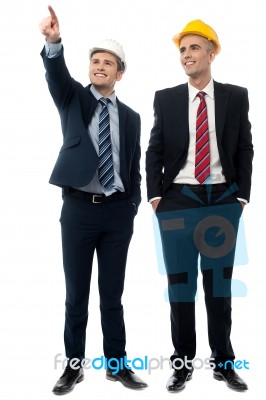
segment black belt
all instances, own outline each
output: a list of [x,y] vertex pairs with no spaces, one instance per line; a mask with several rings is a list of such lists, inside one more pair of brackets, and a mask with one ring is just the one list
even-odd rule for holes
[[196,193],[205,193],[209,192],[213,193],[218,192],[222,192],[227,191],[228,187],[225,183],[217,184],[200,184],[196,185],[186,184],[180,184],[172,183],[169,188],[170,190],[181,191],[185,188],[189,188],[191,190]]
[[113,202],[111,201],[116,201],[128,198],[128,197],[127,193],[123,192],[117,192],[112,194],[108,196],[106,196],[103,194],[96,194],[90,193],[72,188],[69,188],[66,192],[75,197],[91,202],[95,204]]

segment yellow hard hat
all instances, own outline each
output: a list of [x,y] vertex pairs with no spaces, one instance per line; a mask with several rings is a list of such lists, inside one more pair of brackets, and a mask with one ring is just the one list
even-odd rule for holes
[[221,48],[216,32],[208,25],[201,20],[193,20],[187,24],[181,32],[173,37],[174,42],[179,49],[180,45],[180,41],[183,36],[191,34],[202,36],[213,42],[215,45],[217,54],[220,52]]

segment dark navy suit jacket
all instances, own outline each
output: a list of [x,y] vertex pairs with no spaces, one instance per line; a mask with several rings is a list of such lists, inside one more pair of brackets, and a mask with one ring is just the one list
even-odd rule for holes
[[[50,92],[60,115],[63,137],[63,143],[49,181],[52,184],[57,185],[63,188],[74,187],[81,187],[86,185],[92,180],[98,166],[98,156],[88,134],[88,126],[95,111],[97,105],[97,101],[90,91],[90,85],[84,87],[78,82],[71,77],[65,63],[63,49],[57,58],[47,58],[45,52],[44,48],[41,54],[46,71],[46,78]],[[140,170],[140,116],[134,111],[117,99],[119,118],[120,152],[120,175],[124,186],[130,200],[138,206],[141,200],[140,183],[141,179]]]
[[[182,168],[187,158],[189,143],[188,91],[188,84],[183,84],[178,86],[162,90],[155,93],[154,106],[154,113],[155,119],[146,156],[148,199],[156,197],[162,197]],[[248,117],[249,105],[247,89],[238,86],[227,84],[222,84],[214,81],[215,111],[215,120],[218,150],[223,171],[228,187],[236,182],[238,189],[235,193],[237,197],[249,200],[250,196],[253,152],[251,133],[251,125]]]

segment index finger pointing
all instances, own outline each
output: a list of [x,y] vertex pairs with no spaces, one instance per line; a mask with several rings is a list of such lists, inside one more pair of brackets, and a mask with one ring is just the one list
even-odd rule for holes
[[52,6],[49,5],[48,8],[49,11],[52,19],[57,20],[57,17],[54,10],[53,10]]

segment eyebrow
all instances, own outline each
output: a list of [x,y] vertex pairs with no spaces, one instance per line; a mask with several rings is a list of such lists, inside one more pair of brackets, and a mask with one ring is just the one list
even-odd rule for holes
[[[111,60],[107,59],[102,60],[105,62],[108,62],[112,64],[116,64]],[[98,58],[92,58],[91,62],[92,60],[92,62],[95,61],[100,61],[100,59]]]
[[[196,44],[190,44],[192,45],[188,46],[189,48],[193,47],[197,46],[195,47],[201,48],[201,46],[200,45],[195,43]],[[186,49],[185,45],[184,47],[183,45],[180,49],[180,51]]]

